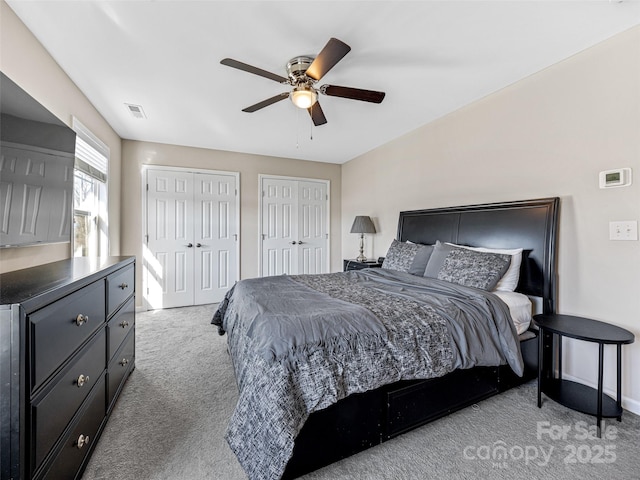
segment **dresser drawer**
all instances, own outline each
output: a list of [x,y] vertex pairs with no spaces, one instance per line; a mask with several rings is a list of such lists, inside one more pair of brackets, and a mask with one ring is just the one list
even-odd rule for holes
[[76,477],[77,473],[89,451],[93,449],[93,442],[97,441],[97,435],[106,413],[105,404],[105,389],[106,383],[103,374],[90,398],[86,408],[68,435],[64,438],[62,447],[57,456],[49,468],[39,479],[58,480],[72,480]]
[[108,323],[108,359],[111,359],[113,356],[121,346],[123,341],[129,332],[134,328],[135,322],[135,299],[132,297],[125,305]]
[[110,406],[119,388],[125,377],[130,371],[133,368],[135,356],[135,330],[133,330],[125,341],[120,351],[119,350],[109,364],[108,369],[108,405]]
[[112,315],[133,292],[135,285],[135,274],[134,265],[131,265],[113,273],[107,277],[108,316]]
[[104,281],[100,280],[81,289],[41,309],[29,316],[32,352],[31,387],[33,391],[71,355],[78,349],[83,342],[105,322],[105,292]]
[[106,339],[106,333],[103,328],[90,343],[70,361],[71,365],[58,375],[54,380],[55,385],[44,397],[35,401],[32,407],[32,425],[35,442],[34,453],[35,467],[39,466],[87,396],[101,376],[105,369]]

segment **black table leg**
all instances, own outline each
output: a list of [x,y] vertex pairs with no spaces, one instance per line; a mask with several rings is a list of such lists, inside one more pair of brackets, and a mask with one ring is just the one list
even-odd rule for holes
[[618,410],[621,412],[616,421],[621,422],[622,407],[621,406],[621,360],[622,362],[621,353],[622,344],[617,344],[617,404]]
[[597,402],[597,434],[598,438],[601,438],[602,405],[603,385],[603,360],[604,344],[599,342],[599,364],[598,379]]
[[563,336],[561,335],[557,335],[554,337],[556,337],[558,344],[557,353],[558,351],[557,367],[558,365],[558,375],[557,377],[560,381],[562,378],[562,356],[563,340]]
[[540,327],[538,334],[538,378],[537,399],[538,407],[541,408],[541,388],[543,365],[543,344],[544,330]]

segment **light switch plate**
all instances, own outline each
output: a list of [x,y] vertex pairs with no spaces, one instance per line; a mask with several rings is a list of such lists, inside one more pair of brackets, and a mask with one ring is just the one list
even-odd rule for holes
[[609,240],[638,241],[638,230],[637,221],[610,221],[609,224]]

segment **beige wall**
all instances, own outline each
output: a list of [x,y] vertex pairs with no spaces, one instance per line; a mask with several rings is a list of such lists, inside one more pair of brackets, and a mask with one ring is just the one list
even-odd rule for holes
[[[70,126],[72,115],[76,117],[110,148],[110,170],[109,195],[110,253],[114,255],[120,254],[120,190],[121,140],[115,132],[14,13],[3,0],[0,0],[0,70],[66,124]],[[0,249],[0,272],[10,271],[67,258],[72,254],[70,244],[51,245],[4,249]]]
[[[343,165],[342,224],[343,256],[352,256],[357,249],[357,237],[349,234],[349,223],[356,214],[372,215],[380,232],[370,242],[368,255],[384,255],[396,232],[398,211],[411,209],[557,196],[561,196],[561,218],[559,236],[559,312],[589,316],[625,327],[638,337],[637,343],[623,348],[623,391],[626,406],[640,412],[640,243],[608,241],[608,223],[613,220],[640,220],[640,27],[637,27],[370,152]],[[571,341],[565,350],[565,366],[568,374],[595,385],[597,372],[597,346]],[[601,190],[598,186],[598,171],[631,166],[636,177],[632,187]],[[613,346],[605,350],[605,388],[613,389],[615,384],[615,359]]]
[[[395,233],[398,211],[407,209],[553,196],[562,197],[559,263],[559,312],[586,315],[618,324],[640,335],[640,245],[636,242],[613,242],[608,240],[608,221],[640,219],[640,28],[635,28],[499,92],[340,166],[327,164],[129,141],[122,141],[5,3],[0,0],[0,69],[69,126],[73,114],[111,148],[109,203],[111,254],[141,255],[141,165],[148,164],[240,171],[242,200],[241,229],[242,278],[258,275],[258,173],[331,179],[331,230],[332,270],[340,270],[341,258],[353,258],[357,252],[357,236],[348,234],[354,215],[372,215],[380,233],[367,238],[367,256],[382,256]],[[0,271],[8,271],[69,257],[68,244],[0,250]],[[640,368],[640,341],[624,348],[623,392],[626,406],[640,413]],[[597,353],[593,346],[571,341],[566,350],[565,366],[569,374],[594,384]],[[625,166],[632,167],[637,178],[632,188],[600,190],[597,185],[598,171]],[[606,349],[605,388],[613,388],[613,351]]]
[[[340,222],[341,198],[341,169],[340,165],[204,149],[162,144],[124,140],[123,145],[122,201],[124,206],[122,214],[123,229],[122,242],[122,253],[129,255],[136,255],[138,259],[142,258],[142,207],[141,174],[143,165],[156,165],[226,171],[240,173],[240,238],[241,278],[257,277],[259,273],[259,191],[258,174],[264,174],[330,180],[331,223],[330,227],[331,271],[341,270],[340,243],[341,239]],[[142,262],[138,262],[137,283],[138,292],[142,292]],[[138,304],[141,304],[142,296],[138,295]]]

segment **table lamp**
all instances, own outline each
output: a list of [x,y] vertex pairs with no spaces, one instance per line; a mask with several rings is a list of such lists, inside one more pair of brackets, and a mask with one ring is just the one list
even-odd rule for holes
[[359,246],[360,253],[356,260],[359,262],[363,262],[367,259],[364,254],[364,233],[376,233],[375,227],[370,217],[368,216],[356,216],[352,225],[350,233],[360,233],[360,248]]

